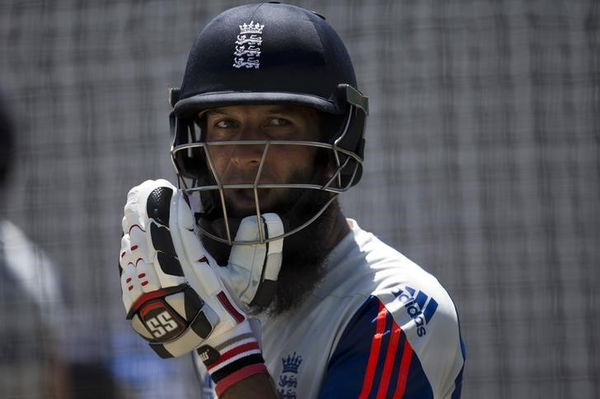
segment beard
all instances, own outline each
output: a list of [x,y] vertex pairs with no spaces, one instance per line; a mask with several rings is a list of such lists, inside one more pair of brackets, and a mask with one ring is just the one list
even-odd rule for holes
[[[302,302],[314,289],[326,274],[324,266],[325,261],[334,244],[332,240],[336,219],[340,213],[339,204],[336,198],[316,220],[301,230],[285,238],[282,255],[282,264],[277,283],[275,296],[269,306],[251,306],[250,314],[266,313],[271,316],[276,316],[298,307]],[[334,194],[323,191],[309,190],[289,190],[296,191],[275,208],[260,211],[277,213],[282,220],[286,232],[298,227],[307,221],[324,207]],[[207,250],[221,266],[227,265],[231,246],[202,235],[201,240]],[[202,218],[198,221],[202,228],[214,234],[215,231],[224,231],[224,221],[223,216],[209,219]],[[241,218],[227,218],[233,237],[238,228]]]

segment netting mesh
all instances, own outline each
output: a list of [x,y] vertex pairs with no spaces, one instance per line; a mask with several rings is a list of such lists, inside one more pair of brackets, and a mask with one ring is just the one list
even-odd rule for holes
[[[312,1],[294,2],[325,15],[346,42],[355,64],[361,89],[370,96],[372,114],[368,122],[365,172],[361,184],[342,197],[346,213],[436,275],[450,292],[458,305],[467,349],[463,398],[600,398],[600,316],[598,264],[600,257],[600,170],[598,143],[600,132],[600,4],[596,1],[459,0],[450,2],[381,1]],[[161,361],[129,330],[120,301],[116,264],[122,209],[128,189],[145,178],[174,177],[168,156],[167,88],[179,85],[191,42],[209,18],[240,1],[0,1],[0,82],[17,117],[19,146],[14,175],[1,210],[43,248],[55,262],[66,291],[65,346],[60,352],[73,364],[78,384],[67,388],[79,397],[100,397],[113,380],[123,398],[199,397],[187,360]],[[0,396],[7,398],[35,397],[2,385]],[[15,381],[31,386],[26,372]],[[13,317],[20,317],[18,302],[12,308]],[[2,349],[0,364],[11,358]],[[3,291],[3,312],[10,311]]]

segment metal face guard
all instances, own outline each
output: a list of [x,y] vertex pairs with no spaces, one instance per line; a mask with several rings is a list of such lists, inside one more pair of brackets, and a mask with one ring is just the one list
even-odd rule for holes
[[[174,164],[177,168],[176,156],[179,152],[200,149],[206,162],[206,166],[214,184],[199,185],[196,179],[184,178],[182,174],[178,174],[179,187],[189,196],[195,193],[218,192],[219,203],[224,219],[226,233],[224,237],[220,237],[199,226],[200,233],[217,241],[231,245],[244,245],[261,244],[279,239],[284,238],[301,230],[317,219],[328,207],[339,193],[350,189],[352,178],[344,186],[341,176],[341,171],[353,161],[353,176],[357,174],[359,169],[362,165],[362,159],[353,153],[338,147],[334,144],[310,141],[272,140],[237,140],[230,141],[196,142],[174,146],[171,151]],[[262,175],[269,150],[274,146],[291,145],[320,148],[331,151],[336,164],[336,171],[323,185],[306,183],[275,184],[259,183]],[[281,235],[267,238],[260,222],[262,213],[259,197],[259,189],[276,189],[278,188],[327,191],[334,194],[320,209],[317,213],[308,218],[304,223]],[[216,171],[215,164],[210,154],[209,148],[221,146],[252,146],[263,145],[261,158],[254,181],[247,184],[224,184]],[[254,198],[256,216],[259,229],[259,241],[234,241],[228,219],[228,209],[225,199],[225,190],[239,190],[240,189],[252,190]]]
[[[178,176],[179,188],[189,195],[196,193],[203,199],[209,198],[211,208],[219,205],[225,221],[225,236],[219,237],[199,226],[200,233],[217,241],[231,245],[236,244],[252,244],[263,243],[286,237],[299,231],[317,219],[334,200],[338,193],[346,191],[360,180],[362,174],[365,119],[368,113],[368,98],[348,84],[339,84],[332,100],[321,99],[322,104],[337,104],[335,109],[343,119],[339,130],[330,135],[330,141],[254,140],[222,141],[205,142],[201,124],[196,124],[198,112],[214,107],[241,104],[254,104],[287,103],[314,106],[315,96],[297,95],[290,97],[290,93],[203,93],[181,100],[179,88],[170,91],[170,102],[174,109],[169,118],[174,140],[171,149],[171,157]],[[277,237],[265,237],[264,232],[259,232],[259,241],[245,242],[235,242],[232,237],[225,200],[225,190],[245,189],[252,190],[256,210],[257,224],[261,226],[260,220],[262,211],[259,200],[259,189],[275,189],[277,188],[325,191],[334,194],[314,215],[308,215],[306,221]],[[259,184],[267,155],[271,148],[278,145],[291,145],[315,147],[328,152],[328,158],[335,169],[329,179],[319,185],[312,182],[297,184]],[[209,147],[238,145],[263,145],[262,157],[253,183],[245,184],[225,184],[217,175],[214,163],[209,151]],[[209,192],[218,192],[214,199],[207,196]],[[320,110],[327,113],[332,110]]]

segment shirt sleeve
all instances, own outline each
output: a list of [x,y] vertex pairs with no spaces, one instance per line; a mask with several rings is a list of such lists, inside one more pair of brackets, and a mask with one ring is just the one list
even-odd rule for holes
[[[433,398],[456,399],[460,398],[464,352],[459,332],[454,340],[451,334],[446,336],[442,352],[438,352],[434,361],[429,361],[432,357],[427,353],[439,348],[439,338],[430,324],[438,308],[438,304],[432,297],[425,301],[415,291],[408,301],[395,295],[401,292],[410,295],[405,289],[396,289],[392,295],[370,296],[354,315],[344,331],[329,362],[328,367],[320,392],[319,398],[362,398],[400,398],[422,399]],[[458,320],[456,316],[451,322],[458,328]],[[421,357],[428,360],[428,364],[423,364]]]

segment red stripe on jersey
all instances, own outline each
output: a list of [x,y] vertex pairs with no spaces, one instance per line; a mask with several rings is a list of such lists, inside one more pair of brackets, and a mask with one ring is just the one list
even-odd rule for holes
[[218,299],[221,303],[226,309],[233,317],[236,321],[238,323],[242,323],[240,322],[244,321],[245,317],[237,311],[226,296],[222,290],[217,296]]
[[402,357],[396,390],[394,394],[393,399],[400,399],[404,397],[408,376],[410,366],[412,358],[413,352],[407,339],[405,339],[403,348]]
[[398,343],[400,336],[400,328],[393,321],[393,328],[389,343],[388,348],[386,352],[386,357],[383,371],[376,399],[383,399],[387,398],[387,393],[390,382],[392,375],[392,370],[397,351]]
[[245,344],[244,344],[234,348],[231,350],[221,355],[218,361],[206,367],[209,372],[215,367],[221,364],[235,356],[241,353],[253,350],[259,349],[257,342],[250,342]]
[[387,315],[387,311],[382,303],[379,303],[379,308],[377,317],[375,334],[373,335],[367,367],[360,394],[358,399],[366,399],[370,393],[377,366],[383,333],[384,333]]

